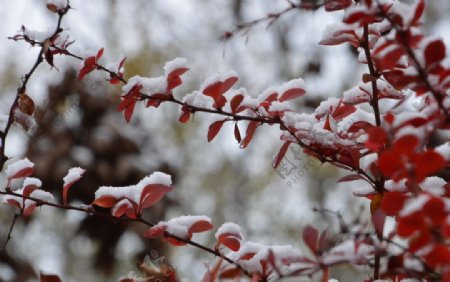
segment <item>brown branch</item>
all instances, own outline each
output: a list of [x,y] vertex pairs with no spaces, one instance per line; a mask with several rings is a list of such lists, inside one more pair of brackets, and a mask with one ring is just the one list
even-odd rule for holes
[[[17,90],[17,93],[12,105],[11,106],[9,112],[9,116],[4,130],[0,132],[0,167],[0,171],[2,170],[4,165],[8,158],[5,154],[7,136],[14,120],[14,112],[18,104],[20,95],[25,93],[28,83],[30,79],[38,67],[43,61],[44,51],[45,53],[44,41],[39,44],[41,48],[35,62],[28,73],[25,74],[19,87]],[[61,31],[62,33],[61,25],[63,17],[65,16],[70,9],[69,0],[67,0],[67,6],[63,9],[58,12],[58,19],[56,27],[52,35],[47,39],[52,39],[56,37]]]
[[240,32],[246,33],[254,26],[264,22],[268,22],[268,28],[277,20],[284,15],[291,11],[296,9],[303,10],[315,10],[323,6],[323,3],[317,3],[305,2],[301,1],[297,4],[289,0],[287,0],[289,6],[283,10],[279,12],[274,13],[270,13],[263,17],[257,19],[242,23],[236,24],[234,29],[230,31],[225,32],[223,39],[230,39],[234,35]]
[[[342,167],[350,171],[355,172],[375,188],[376,180],[374,179],[363,170],[359,168],[356,168],[340,162],[334,159],[322,156],[320,150],[314,148],[301,141],[291,129],[286,126],[280,118],[276,117],[265,117],[260,115],[254,116],[248,116],[227,112],[219,108],[215,109],[203,108],[187,104],[177,99],[171,95],[169,95],[163,98],[155,97],[140,93],[141,100],[154,100],[162,102],[169,102],[177,104],[188,109],[191,113],[200,112],[215,114],[225,116],[230,118],[230,120],[237,121],[257,121],[263,124],[273,125],[278,124],[282,130],[286,131],[298,142],[296,142],[299,146],[316,154],[316,158],[320,160],[323,163],[328,163]],[[128,82],[126,79],[120,76],[115,72],[97,63],[95,66],[98,70],[106,71],[111,77],[117,77],[122,83],[127,84]],[[82,57],[60,48],[52,45],[53,48],[68,56],[81,61],[85,60]]]
[[[0,191],[0,195],[9,195],[17,197],[24,199],[35,201],[37,206],[48,206],[59,209],[64,210],[73,210],[85,213],[90,216],[95,216],[105,218],[110,220],[114,222],[121,221],[135,222],[140,223],[146,225],[150,227],[154,226],[155,224],[142,218],[143,217],[133,218],[123,217],[117,218],[108,213],[106,213],[96,210],[93,206],[89,205],[81,206],[77,206],[60,204],[52,202],[48,202],[37,198],[22,195],[14,192],[10,190]],[[205,251],[217,257],[219,257],[231,264],[235,265],[239,270],[247,276],[251,278],[251,273],[244,269],[240,264],[226,256],[217,250],[212,249],[198,243],[189,239],[182,238],[172,234],[165,232],[164,235],[165,237],[169,237]],[[12,225],[9,234],[11,233],[16,217],[20,216],[16,214]],[[8,238],[10,237],[8,234]],[[6,246],[6,243],[9,239],[5,243]]]
[[0,251],[3,251],[6,247],[8,243],[12,237],[11,236],[16,221],[19,216],[19,214],[14,214],[14,215],[10,228],[8,232],[7,237],[5,241],[0,249]]

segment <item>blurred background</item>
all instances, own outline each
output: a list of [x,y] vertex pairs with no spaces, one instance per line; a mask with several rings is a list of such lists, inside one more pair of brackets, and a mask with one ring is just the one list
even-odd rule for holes
[[[307,252],[301,244],[302,227],[312,223],[320,229],[329,228],[333,231],[334,218],[312,210],[325,208],[342,213],[346,220],[353,220],[355,216],[367,217],[367,202],[352,197],[352,190],[361,183],[337,185],[336,180],[343,174],[339,170],[306,157],[299,148],[291,148],[280,170],[271,168],[272,159],[281,145],[278,129],[266,126],[258,130],[254,140],[246,150],[240,149],[233,136],[232,128],[225,126],[216,139],[208,145],[206,135],[212,116],[198,114],[187,124],[181,125],[178,121],[179,108],[164,104],[158,110],[138,108],[130,123],[126,124],[121,114],[115,110],[122,88],[109,86],[102,74],[92,73],[81,82],[76,78],[81,63],[64,57],[56,57],[54,69],[43,63],[30,81],[27,92],[37,105],[35,116],[37,127],[27,131],[14,126],[8,142],[7,155],[16,160],[25,156],[36,163],[35,176],[44,182],[43,188],[58,197],[62,187],[62,179],[70,167],[79,166],[87,170],[85,175],[68,193],[73,204],[92,203],[95,190],[100,186],[120,186],[133,184],[156,170],[172,174],[175,189],[161,202],[147,211],[145,217],[154,222],[182,215],[206,215],[211,217],[216,227],[231,220],[243,228],[247,240],[272,245],[291,244]],[[197,89],[204,79],[219,72],[234,70],[240,75],[239,87],[246,87],[249,93],[256,96],[270,86],[275,86],[294,78],[303,77],[307,84],[307,95],[295,102],[298,112],[310,112],[325,98],[339,95],[358,81],[365,69],[357,64],[354,50],[348,46],[324,47],[317,44],[326,25],[340,20],[342,13],[326,13],[320,9],[316,11],[291,11],[269,27],[264,22],[226,41],[220,40],[225,32],[234,29],[235,24],[249,21],[286,8],[289,2],[283,0],[266,1],[250,0],[155,0],[151,1],[99,0],[92,1],[70,0],[73,8],[65,18],[62,25],[76,42],[69,48],[74,53],[83,55],[89,50],[106,49],[101,63],[106,64],[118,60],[121,55],[126,55],[125,76],[159,76],[166,61],[180,56],[188,59],[190,71],[182,77],[186,83],[174,92],[178,98]],[[34,281],[39,271],[61,275],[64,281],[117,281],[119,277],[132,274],[143,275],[138,266],[141,262],[170,263],[176,268],[181,281],[198,281],[205,270],[204,263],[213,261],[213,257],[191,247],[169,247],[159,241],[142,238],[143,225],[128,223],[114,223],[75,212],[42,207],[32,217],[18,220],[6,249],[0,252],[0,281]],[[0,115],[7,115],[22,75],[30,69],[39,51],[22,42],[15,42],[6,38],[15,35],[22,25],[35,30],[53,29],[57,17],[46,9],[44,0],[0,0],[0,16],[2,23],[0,30]],[[450,2],[445,0],[427,1],[425,28],[430,34],[441,35],[450,44],[449,23]],[[0,242],[5,241],[14,213],[12,208],[2,205],[0,209]],[[361,270],[344,267],[333,270],[333,277],[351,282]],[[193,238],[204,244],[214,246],[214,231]]]

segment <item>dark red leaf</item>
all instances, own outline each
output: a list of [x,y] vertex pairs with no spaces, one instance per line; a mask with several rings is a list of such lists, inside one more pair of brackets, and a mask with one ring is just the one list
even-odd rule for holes
[[208,133],[207,137],[209,143],[210,142],[215,138],[222,127],[225,121],[227,121],[226,118],[225,120],[221,120],[213,122],[209,127]]
[[339,121],[345,117],[356,111],[356,107],[355,107],[352,105],[342,104],[340,103],[341,105],[335,109],[332,115],[333,118],[337,121]]
[[247,128],[245,137],[242,141],[240,147],[242,148],[246,148],[252,139],[257,127],[261,124],[260,123],[259,121],[250,121]]
[[450,262],[450,251],[447,245],[443,244],[439,244],[439,245],[434,246],[434,248],[424,257],[426,262],[429,267],[434,268],[440,265],[448,265]]
[[191,113],[191,112],[187,110],[188,111],[183,111],[179,118],[179,120],[181,123],[185,123],[189,121]]
[[387,141],[387,135],[384,129],[383,129],[379,127],[373,127],[368,129],[367,134],[368,132],[368,138],[366,142],[365,141],[365,146],[369,149],[374,151],[377,152],[384,147]]
[[168,87],[167,85],[168,90],[171,90],[175,88],[181,84],[182,82],[181,78],[179,77],[183,74],[187,71],[188,71],[188,68],[180,68],[173,70],[167,77],[167,81]]
[[172,190],[172,188],[171,187],[159,184],[150,184],[146,186],[145,186],[143,190],[140,198],[139,207],[140,211],[142,211],[142,209],[147,208],[151,206],[156,204],[166,193]]
[[384,226],[386,218],[386,215],[382,209],[378,208],[373,212],[372,213],[371,219],[377,235],[381,237],[383,234]]
[[439,154],[432,150],[428,150],[421,154],[420,154],[416,161],[415,175],[418,182],[421,182],[425,177],[430,176],[435,173],[442,169],[446,166],[446,162],[444,158]]
[[241,136],[239,128],[237,124],[237,123],[236,121],[234,128],[234,135],[237,142],[240,143],[242,139],[241,140]]
[[237,94],[231,99],[230,104],[231,111],[232,113],[236,113],[239,106],[242,102],[244,98],[245,97],[241,94]]
[[60,282],[62,281],[58,275],[49,274],[45,274],[41,273],[40,272],[39,277],[40,282]]
[[352,0],[325,0],[324,4],[325,6],[325,10],[329,12],[331,11],[335,11],[340,10],[347,8],[352,4]]
[[116,204],[117,203],[117,199],[115,197],[111,196],[102,196],[102,197],[95,199],[92,205],[96,205],[105,208],[110,208]]
[[388,215],[392,216],[396,216],[401,209],[402,209],[405,202],[408,197],[403,193],[395,191],[391,192],[385,192],[381,201],[381,206],[382,210],[386,212]]
[[303,239],[305,243],[311,251],[313,254],[317,255],[317,249],[319,234],[318,230],[313,227],[310,225],[306,225],[303,231]]
[[360,176],[361,175],[355,174],[350,174],[352,175],[347,175],[341,178],[337,181],[337,183],[346,182],[348,182],[358,180],[365,179]]
[[104,50],[104,48],[101,48],[97,53],[96,57],[96,61],[97,61],[102,57]]
[[291,141],[286,141],[282,146],[279,151],[277,155],[272,164],[273,169],[274,168],[277,168],[279,164],[280,164],[286,153],[288,149],[290,144],[291,144]]
[[431,42],[426,46],[424,52],[425,64],[427,68],[428,68],[438,63],[439,63],[445,58],[446,54],[446,49],[445,45],[441,39],[439,39]]
[[213,228],[213,224],[212,226],[211,222],[204,220],[200,220],[196,222],[189,228],[189,233],[199,233],[207,231],[212,229]]
[[300,97],[304,95],[305,94],[305,90],[301,88],[293,88],[284,92],[281,96],[279,100],[281,102],[282,102]]
[[160,224],[159,224],[150,228],[144,232],[144,236],[147,238],[156,238],[162,236],[167,228],[167,226]]
[[413,25],[416,24],[421,17],[424,11],[425,5],[424,0],[419,0],[417,4],[413,19],[412,18],[412,22],[411,22]]
[[438,227],[442,225],[444,222],[446,218],[446,207],[444,202],[442,198],[432,197],[431,197],[423,207],[424,214],[432,221],[434,226]]

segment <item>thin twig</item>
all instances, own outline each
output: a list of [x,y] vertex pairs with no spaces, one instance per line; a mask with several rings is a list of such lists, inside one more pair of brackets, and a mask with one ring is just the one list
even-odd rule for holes
[[[5,155],[7,136],[12,125],[14,121],[14,112],[17,106],[19,101],[20,95],[25,93],[28,83],[31,77],[34,73],[38,67],[43,61],[44,53],[45,49],[43,41],[40,45],[41,48],[35,62],[28,73],[25,74],[21,83],[17,91],[16,96],[10,108],[9,113],[8,119],[4,130],[0,132],[0,171],[2,170],[5,163],[9,158]],[[62,31],[61,27],[62,19],[66,15],[70,8],[69,1],[67,1],[67,6],[63,9],[58,12],[58,21],[55,29],[52,35],[48,39],[54,38]]]
[[10,228],[8,232],[7,237],[5,241],[0,249],[0,251],[3,251],[6,247],[8,243],[12,237],[11,236],[16,221],[19,216],[19,214],[14,214],[14,215]]
[[[66,205],[53,202],[48,202],[34,197],[26,196],[16,193],[12,191],[0,191],[0,195],[9,195],[13,196],[18,197],[36,202],[37,206],[48,206],[64,210],[73,210],[85,213],[91,216],[95,216],[105,218],[115,222],[120,221],[137,222],[151,227],[155,225],[153,222],[148,221],[141,217],[135,218],[124,217],[118,218],[112,216],[111,214],[102,212],[97,210],[92,206],[89,205],[85,206],[80,206]],[[194,247],[201,249],[234,265],[247,276],[251,277],[251,274],[238,263],[224,255],[220,252],[213,249],[207,247],[189,239],[187,239],[165,232],[163,236],[172,238],[185,243]],[[10,231],[12,231],[12,227]]]

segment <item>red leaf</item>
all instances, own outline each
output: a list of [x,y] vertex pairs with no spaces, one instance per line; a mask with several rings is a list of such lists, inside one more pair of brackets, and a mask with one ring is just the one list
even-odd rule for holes
[[232,113],[236,113],[239,106],[242,102],[244,98],[245,97],[241,94],[237,94],[232,98],[230,103],[231,111]]
[[120,217],[126,213],[129,209],[133,210],[133,206],[131,202],[127,199],[123,199],[115,205],[112,211],[112,215],[115,217]]
[[239,128],[237,124],[237,121],[235,124],[234,131],[234,135],[237,142],[240,143],[241,141],[241,136]]
[[450,251],[447,245],[441,244],[435,246],[434,247],[431,252],[430,252],[424,257],[426,262],[429,267],[434,268],[440,265],[448,265],[450,262]]
[[404,48],[393,41],[387,41],[381,45],[375,50],[374,55],[374,60],[379,68],[384,70],[391,69],[397,66],[400,59],[405,53]]
[[58,275],[48,274],[43,274],[42,271],[39,275],[39,278],[40,282],[60,282],[62,281]]
[[36,203],[34,201],[32,204],[28,204],[28,206],[23,210],[23,214],[24,216],[28,216],[32,214],[36,207]]
[[103,196],[93,200],[95,201],[91,204],[94,205],[96,205],[105,208],[109,208],[115,205],[117,201],[117,200],[115,197],[111,196]]
[[164,237],[164,241],[165,241],[171,245],[174,246],[183,246],[187,244],[187,243],[184,242],[175,238],[170,237],[166,237],[165,239]]
[[317,255],[317,244],[319,236],[319,231],[310,225],[306,225],[303,231],[303,239],[305,243],[311,251],[313,254]]
[[245,137],[242,141],[240,147],[242,148],[246,148],[252,139],[257,127],[261,124],[260,123],[259,121],[250,121],[247,128]]
[[437,172],[442,169],[446,166],[446,162],[444,158],[439,154],[432,150],[428,150],[423,153],[417,158],[416,163],[415,173],[417,181],[420,182],[426,177],[431,175]]
[[92,56],[87,58],[84,61],[84,65],[80,71],[78,77],[79,80],[81,81],[84,77],[86,75],[92,71],[94,70],[96,63],[96,57]]
[[171,188],[167,186],[159,184],[150,184],[145,187],[142,192],[139,205],[140,211],[157,203],[167,192],[171,191]]
[[10,179],[14,179],[26,177],[32,174],[33,172],[33,167],[27,167],[19,171],[15,174],[12,176],[8,178]]
[[162,236],[167,228],[167,226],[165,225],[160,224],[153,226],[144,232],[144,236],[147,238],[156,238]]
[[279,100],[281,102],[282,102],[300,97],[304,95],[305,94],[305,90],[301,88],[293,88],[284,92],[281,96]]
[[104,48],[101,48],[97,53],[96,57],[96,61],[97,61],[102,57],[104,50]]
[[441,62],[445,57],[446,55],[446,50],[445,45],[441,39],[439,39],[429,43],[425,48],[424,52],[425,62],[426,68],[432,67],[434,65]]
[[[227,269],[221,272],[219,278],[224,279],[231,279],[238,278],[242,276],[242,273],[240,269],[238,268],[230,268],[232,269]],[[260,280],[255,280],[258,281]]]
[[346,182],[348,182],[358,180],[365,179],[360,176],[361,175],[355,174],[350,174],[352,175],[347,175],[341,178],[337,181],[337,183]]
[[213,225],[208,221],[204,220],[200,220],[196,222],[189,228],[189,233],[198,233],[207,231],[212,229],[213,227]]
[[213,122],[209,127],[208,133],[207,137],[209,143],[210,142],[215,138],[222,127],[225,121],[227,121],[226,118],[225,120],[221,120]]
[[288,149],[290,144],[291,144],[291,141],[286,141],[282,146],[279,151],[274,161],[273,162],[272,166],[273,168],[277,168],[279,164],[280,164],[286,153]]
[[339,121],[345,117],[356,111],[356,107],[355,107],[352,105],[342,104],[342,105],[335,109],[332,115],[333,118],[337,121]]
[[21,209],[21,205],[20,202],[16,201],[18,200],[10,199],[6,199],[6,204],[7,204],[11,206],[16,207],[20,210]]
[[[212,270],[208,269],[207,270],[201,281],[202,282],[215,282],[219,274],[220,267],[223,261],[223,260],[221,257],[215,264]],[[208,265],[207,268],[209,268]]]
[[371,219],[376,232],[379,237],[382,237],[384,228],[385,221],[386,219],[386,215],[382,210],[378,208],[372,214]]
[[421,17],[424,11],[425,5],[424,0],[419,0],[416,7],[414,16],[411,22],[413,25],[417,23],[417,22]]
[[226,237],[222,237],[218,240],[220,244],[225,246],[231,250],[234,251],[238,251],[240,248],[240,240],[235,237],[231,236],[224,236]]
[[385,192],[381,201],[381,209],[387,213],[388,215],[393,216],[397,215],[403,207],[405,202],[408,197],[403,193],[395,191],[391,192]]
[[324,6],[325,4],[325,10],[329,12],[331,11],[335,11],[340,10],[347,8],[352,4],[352,0],[325,0]]
[[442,198],[432,197],[427,202],[423,207],[424,214],[433,222],[434,226],[438,227],[442,224],[443,224],[446,218],[446,209],[445,204]]
[[64,182],[62,196],[63,204],[67,204],[67,197],[68,191],[72,185],[76,182],[81,178],[85,171],[83,169],[79,168],[71,168],[66,176],[65,176],[63,180]]
[[131,103],[129,103],[124,112],[124,117],[127,123],[128,122],[130,121],[133,114],[136,102],[137,101],[132,100]]
[[384,129],[383,129],[379,127],[372,127],[367,130],[368,136],[368,138],[366,142],[365,141],[365,146],[369,149],[373,150],[373,151],[377,152],[384,147],[387,141],[387,135]]
[[171,90],[175,88],[181,84],[182,82],[181,78],[179,77],[183,74],[187,71],[188,71],[188,68],[180,68],[173,70],[167,77],[167,81],[168,87],[167,85],[168,90]]
[[327,115],[324,125],[323,129],[330,131],[332,131],[331,125],[330,122],[330,117],[331,116]]
[[185,123],[189,121],[191,113],[188,109],[187,111],[183,111],[179,118],[179,120],[181,123]]
[[222,95],[227,91],[238,81],[238,77],[230,77],[222,81],[217,81],[212,84],[207,86],[203,91],[203,95],[209,96],[213,98],[216,104],[216,107],[221,108],[226,103],[226,99]]

